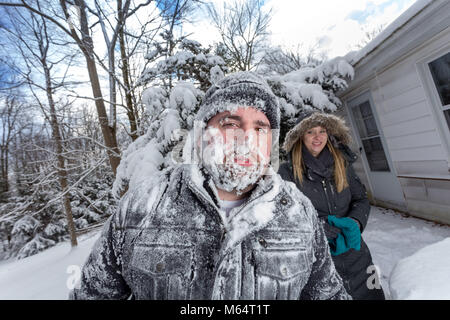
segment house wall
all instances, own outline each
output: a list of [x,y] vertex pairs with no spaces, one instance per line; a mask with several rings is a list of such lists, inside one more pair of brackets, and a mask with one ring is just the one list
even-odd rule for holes
[[[370,90],[381,127],[394,168],[395,173],[399,179],[407,205],[408,212],[419,217],[450,224],[450,179],[449,164],[450,154],[447,128],[443,127],[440,118],[439,109],[434,105],[419,64],[437,52],[450,52],[450,28],[447,28],[419,46],[390,65],[378,71],[374,69],[370,77],[356,86],[350,87],[340,99],[347,101],[365,91]],[[368,187],[371,188],[360,159],[355,168]],[[340,112],[347,118],[347,107]],[[355,74],[359,73],[356,67]]]

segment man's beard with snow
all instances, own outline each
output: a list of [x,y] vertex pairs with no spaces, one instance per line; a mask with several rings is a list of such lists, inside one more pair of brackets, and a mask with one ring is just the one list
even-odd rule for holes
[[208,128],[205,132],[204,139],[204,143],[202,162],[204,167],[210,175],[216,187],[229,192],[235,191],[239,195],[247,191],[247,188],[257,183],[260,178],[264,175],[268,165],[268,157],[263,154],[253,142],[254,136],[250,137],[238,145],[230,141],[237,141],[234,139],[227,139],[227,143],[225,143],[222,135],[218,129],[214,128]]

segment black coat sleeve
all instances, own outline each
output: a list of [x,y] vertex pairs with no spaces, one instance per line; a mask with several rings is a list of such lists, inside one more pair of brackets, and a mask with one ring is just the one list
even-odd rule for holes
[[315,222],[315,232],[313,240],[314,256],[315,260],[313,264],[311,273],[307,283],[302,291],[300,298],[302,300],[351,300],[352,298],[345,289],[342,278],[338,273],[336,269],[330,253],[328,242],[325,236],[324,230],[322,225],[316,217]]
[[362,233],[365,228],[369,217],[370,205],[367,194],[365,186],[364,186],[351,165],[349,165],[347,170],[348,174],[348,180],[349,186],[351,193],[351,201],[349,206],[349,210],[347,216],[355,219],[359,221]]
[[121,249],[123,237],[123,229],[120,222],[121,209],[120,209],[108,219],[99,238],[94,245],[92,250],[82,269],[80,282],[74,290],[69,295],[69,299],[78,300],[95,300],[118,299],[127,299],[131,294],[131,290],[127,285],[122,275],[122,262]]

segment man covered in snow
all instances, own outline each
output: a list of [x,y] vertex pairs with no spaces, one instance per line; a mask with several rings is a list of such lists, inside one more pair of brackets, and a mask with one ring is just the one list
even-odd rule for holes
[[272,141],[277,142],[280,118],[277,100],[264,80],[250,72],[241,72],[227,76],[211,87],[206,94],[196,119],[203,129],[201,135],[194,135],[192,141],[200,161],[188,164],[180,164],[167,171],[160,179],[130,188],[121,200],[118,211],[108,220],[83,269],[81,283],[70,295],[76,299],[168,299],[350,299],[333,264],[325,235],[312,204],[292,183],[283,181],[270,166]]

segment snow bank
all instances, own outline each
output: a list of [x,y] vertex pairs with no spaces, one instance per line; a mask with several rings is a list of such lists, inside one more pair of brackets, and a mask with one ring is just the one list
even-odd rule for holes
[[412,255],[419,250],[427,246],[438,242],[450,237],[450,228],[410,216],[404,216],[391,210],[373,206],[372,205],[368,223],[364,232],[363,236],[370,249],[373,259],[374,264],[379,267],[381,274],[381,284],[388,299],[391,298],[389,290],[389,277],[397,262]]
[[411,256],[399,261],[392,272],[389,283],[391,295],[393,299],[418,299],[422,300],[435,299],[445,300],[450,298],[450,237],[421,249]]
[[71,250],[70,243],[61,243],[41,253],[19,260],[11,260],[0,262],[0,300],[12,299],[33,300],[37,299],[48,300],[63,300],[68,298],[71,281],[81,270],[81,268],[90,252],[94,243],[100,235],[98,229],[96,232],[79,238],[79,244],[77,248]]

